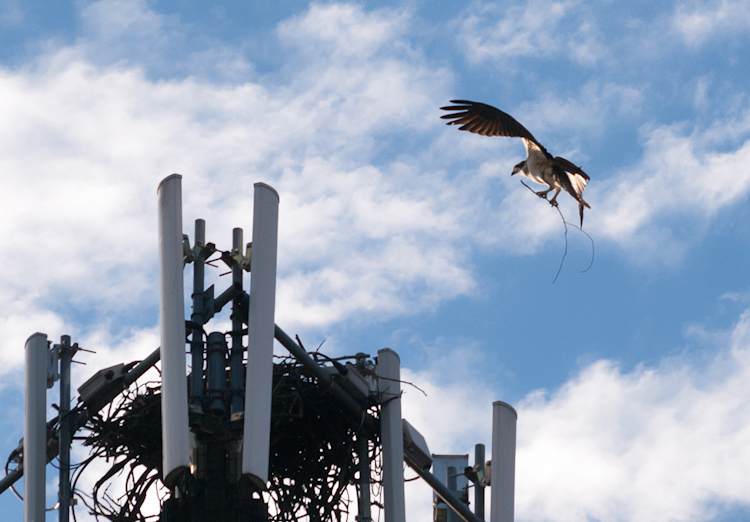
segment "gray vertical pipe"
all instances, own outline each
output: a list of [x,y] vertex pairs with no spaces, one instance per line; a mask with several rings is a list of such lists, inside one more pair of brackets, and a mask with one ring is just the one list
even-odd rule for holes
[[359,477],[358,518],[357,522],[371,522],[370,474],[369,443],[366,436],[360,432],[357,436],[357,451],[359,463]]
[[[243,319],[240,314],[240,305],[242,301],[242,295],[239,291],[233,300],[231,317],[232,323],[230,366],[231,380],[231,412],[236,413],[244,410],[244,402],[242,392],[244,386],[243,363],[242,365],[244,348],[242,342]],[[239,290],[243,287],[243,271],[238,261],[243,253],[243,228],[234,228],[233,233],[233,253],[237,254],[236,261],[232,266],[233,286]]]
[[491,482],[491,522],[513,522],[514,517],[515,454],[517,413],[509,404],[496,400],[493,404],[492,451]]
[[59,473],[59,522],[68,522],[70,515],[71,492],[70,475],[70,449],[72,437],[74,430],[74,419],[70,412],[71,388],[71,363],[73,355],[70,336],[63,335],[59,346],[60,376],[60,397],[59,462],[60,466]]
[[27,339],[25,346],[25,377],[26,383],[23,455],[25,476],[24,481],[24,522],[45,522],[46,441],[46,385],[48,352],[47,335],[40,333],[35,333]]
[[[474,486],[474,512],[481,520],[485,520],[485,493],[484,488],[478,481]],[[485,468],[485,446],[482,444],[475,444],[475,467],[483,473]]]
[[205,256],[203,251],[205,246],[205,221],[198,218],[195,222],[195,247],[198,253],[193,263],[193,286],[191,322],[194,324],[192,332],[191,345],[191,363],[190,396],[191,404],[197,406],[201,405],[201,400],[203,385],[203,361],[204,351],[203,332],[205,300],[204,302],[205,270]]
[[215,414],[223,414],[226,410],[226,406],[223,399],[226,389],[226,351],[227,353],[226,341],[223,333],[213,332],[208,335],[207,358],[207,393],[211,399],[210,411]]
[[385,522],[405,522],[405,504],[403,467],[404,461],[403,438],[403,423],[401,413],[400,360],[397,354],[393,350],[386,348],[378,351],[377,371],[378,381],[378,389],[381,396],[381,432],[383,471],[383,487],[385,518]]

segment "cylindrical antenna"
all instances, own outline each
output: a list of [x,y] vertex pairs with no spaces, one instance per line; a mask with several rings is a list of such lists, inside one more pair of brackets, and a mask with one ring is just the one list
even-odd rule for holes
[[223,399],[226,391],[226,384],[227,380],[226,369],[226,357],[227,349],[224,334],[219,332],[213,332],[208,335],[207,350],[207,392],[211,399],[209,410],[213,413],[217,415],[223,414],[226,410],[226,406]]
[[203,332],[205,300],[204,302],[205,256],[203,252],[205,245],[205,219],[195,219],[195,248],[198,253],[193,264],[193,307],[191,317],[193,323],[191,345],[191,362],[190,395],[192,405],[197,408],[201,408],[201,399],[203,391],[203,361],[204,351]]
[[29,337],[25,345],[25,369],[26,391],[23,453],[24,459],[24,522],[44,522],[45,518],[46,446],[46,404],[47,362],[49,355],[47,336],[41,333],[36,333]]
[[237,252],[242,253],[243,241],[243,229],[238,227],[233,229],[233,245],[232,249]]
[[74,418],[70,413],[71,383],[71,366],[74,349],[71,345],[71,337],[63,334],[59,347],[60,377],[60,398],[59,411],[60,415],[59,450],[59,522],[68,522],[70,518],[71,493],[70,472],[70,458],[72,437],[75,431]]
[[377,366],[378,390],[381,396],[381,412],[382,472],[385,518],[385,522],[405,522],[405,505],[403,468],[404,460],[403,437],[403,424],[401,410],[400,370],[400,360],[397,353],[388,348],[378,350]]
[[[485,520],[485,502],[484,487],[479,480],[475,483],[474,494],[474,512],[481,520]],[[484,444],[475,444],[475,457],[474,464],[478,471],[484,474],[486,465],[485,456],[485,448]]]
[[[244,348],[242,343],[243,333],[243,323],[248,317],[242,317],[240,313],[243,293],[238,291],[233,301],[231,318],[232,324],[230,365],[231,413],[235,415],[244,410],[243,392],[244,382],[243,354]],[[233,236],[232,251],[237,255],[236,262],[232,264],[232,279],[234,287],[241,291],[243,283],[243,269],[240,265],[240,260],[243,255],[243,228],[233,228]]]
[[183,276],[183,248],[181,190],[181,175],[173,174],[162,180],[158,188],[160,279],[160,311],[162,378],[161,401],[164,483],[169,487],[173,486],[177,477],[189,467],[189,438],[185,348],[185,330]]
[[357,450],[359,475],[358,486],[358,515],[357,522],[372,522],[371,511],[371,498],[370,494],[371,474],[371,462],[369,456],[369,442],[367,437],[362,430],[357,433]]
[[509,404],[497,400],[493,405],[492,451],[491,480],[490,486],[491,492],[491,522],[514,522],[514,494],[516,433],[517,413]]
[[248,326],[248,347],[246,381],[243,454],[242,467],[243,474],[248,474],[257,487],[264,488],[268,478],[273,360],[274,321],[275,305],[279,196],[273,188],[263,183],[255,183],[254,199],[251,274]]

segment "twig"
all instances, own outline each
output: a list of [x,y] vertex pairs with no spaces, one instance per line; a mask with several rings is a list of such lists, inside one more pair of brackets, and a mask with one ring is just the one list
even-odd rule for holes
[[394,379],[381,376],[378,376],[378,380],[379,379],[395,382],[400,382],[398,383],[409,385],[413,387],[424,394],[425,396],[429,395],[423,390],[416,385],[414,383],[403,380],[398,379]]
[[[557,272],[553,281],[553,285],[555,283],[561,272],[568,250],[568,243],[567,236],[568,230],[567,226],[569,225],[575,228],[587,236],[591,242],[592,248],[592,255],[590,265],[580,273],[586,273],[593,265],[595,254],[595,246],[593,238],[586,232],[582,230],[582,228],[574,224],[567,222],[558,205],[555,203],[549,202],[558,212],[564,225],[564,231],[565,249]],[[550,201],[545,198],[538,195],[533,189],[521,180],[521,183],[533,193],[543,199]]]
[[561,272],[562,267],[567,254],[568,249],[568,245],[567,234],[568,233],[567,222],[564,217],[560,210],[558,205],[553,205],[556,209],[560,215],[564,226],[564,232],[565,246],[564,253],[561,260],[558,270],[553,281],[554,285],[558,277]]

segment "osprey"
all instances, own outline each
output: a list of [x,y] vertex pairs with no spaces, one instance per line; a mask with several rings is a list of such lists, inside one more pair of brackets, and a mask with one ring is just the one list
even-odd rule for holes
[[583,207],[591,208],[589,204],[583,200],[582,195],[587,183],[590,179],[588,175],[567,159],[560,157],[554,157],[537,141],[529,131],[510,115],[492,106],[482,103],[463,100],[451,100],[455,105],[441,107],[442,110],[455,112],[441,116],[442,119],[451,119],[446,125],[461,125],[460,130],[468,131],[486,136],[520,137],[523,141],[527,152],[527,159],[515,165],[511,175],[520,174],[539,184],[545,184],[550,188],[535,193],[540,197],[546,199],[549,192],[555,189],[555,193],[549,201],[551,205],[557,206],[556,198],[563,188],[578,202],[581,226],[583,222]]

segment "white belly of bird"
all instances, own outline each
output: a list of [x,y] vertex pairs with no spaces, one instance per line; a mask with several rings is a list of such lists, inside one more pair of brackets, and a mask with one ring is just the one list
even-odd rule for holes
[[527,160],[527,168],[529,173],[526,177],[540,184],[545,184],[554,189],[560,188],[554,175],[554,171],[552,167],[545,157],[541,154],[537,154],[531,153]]

